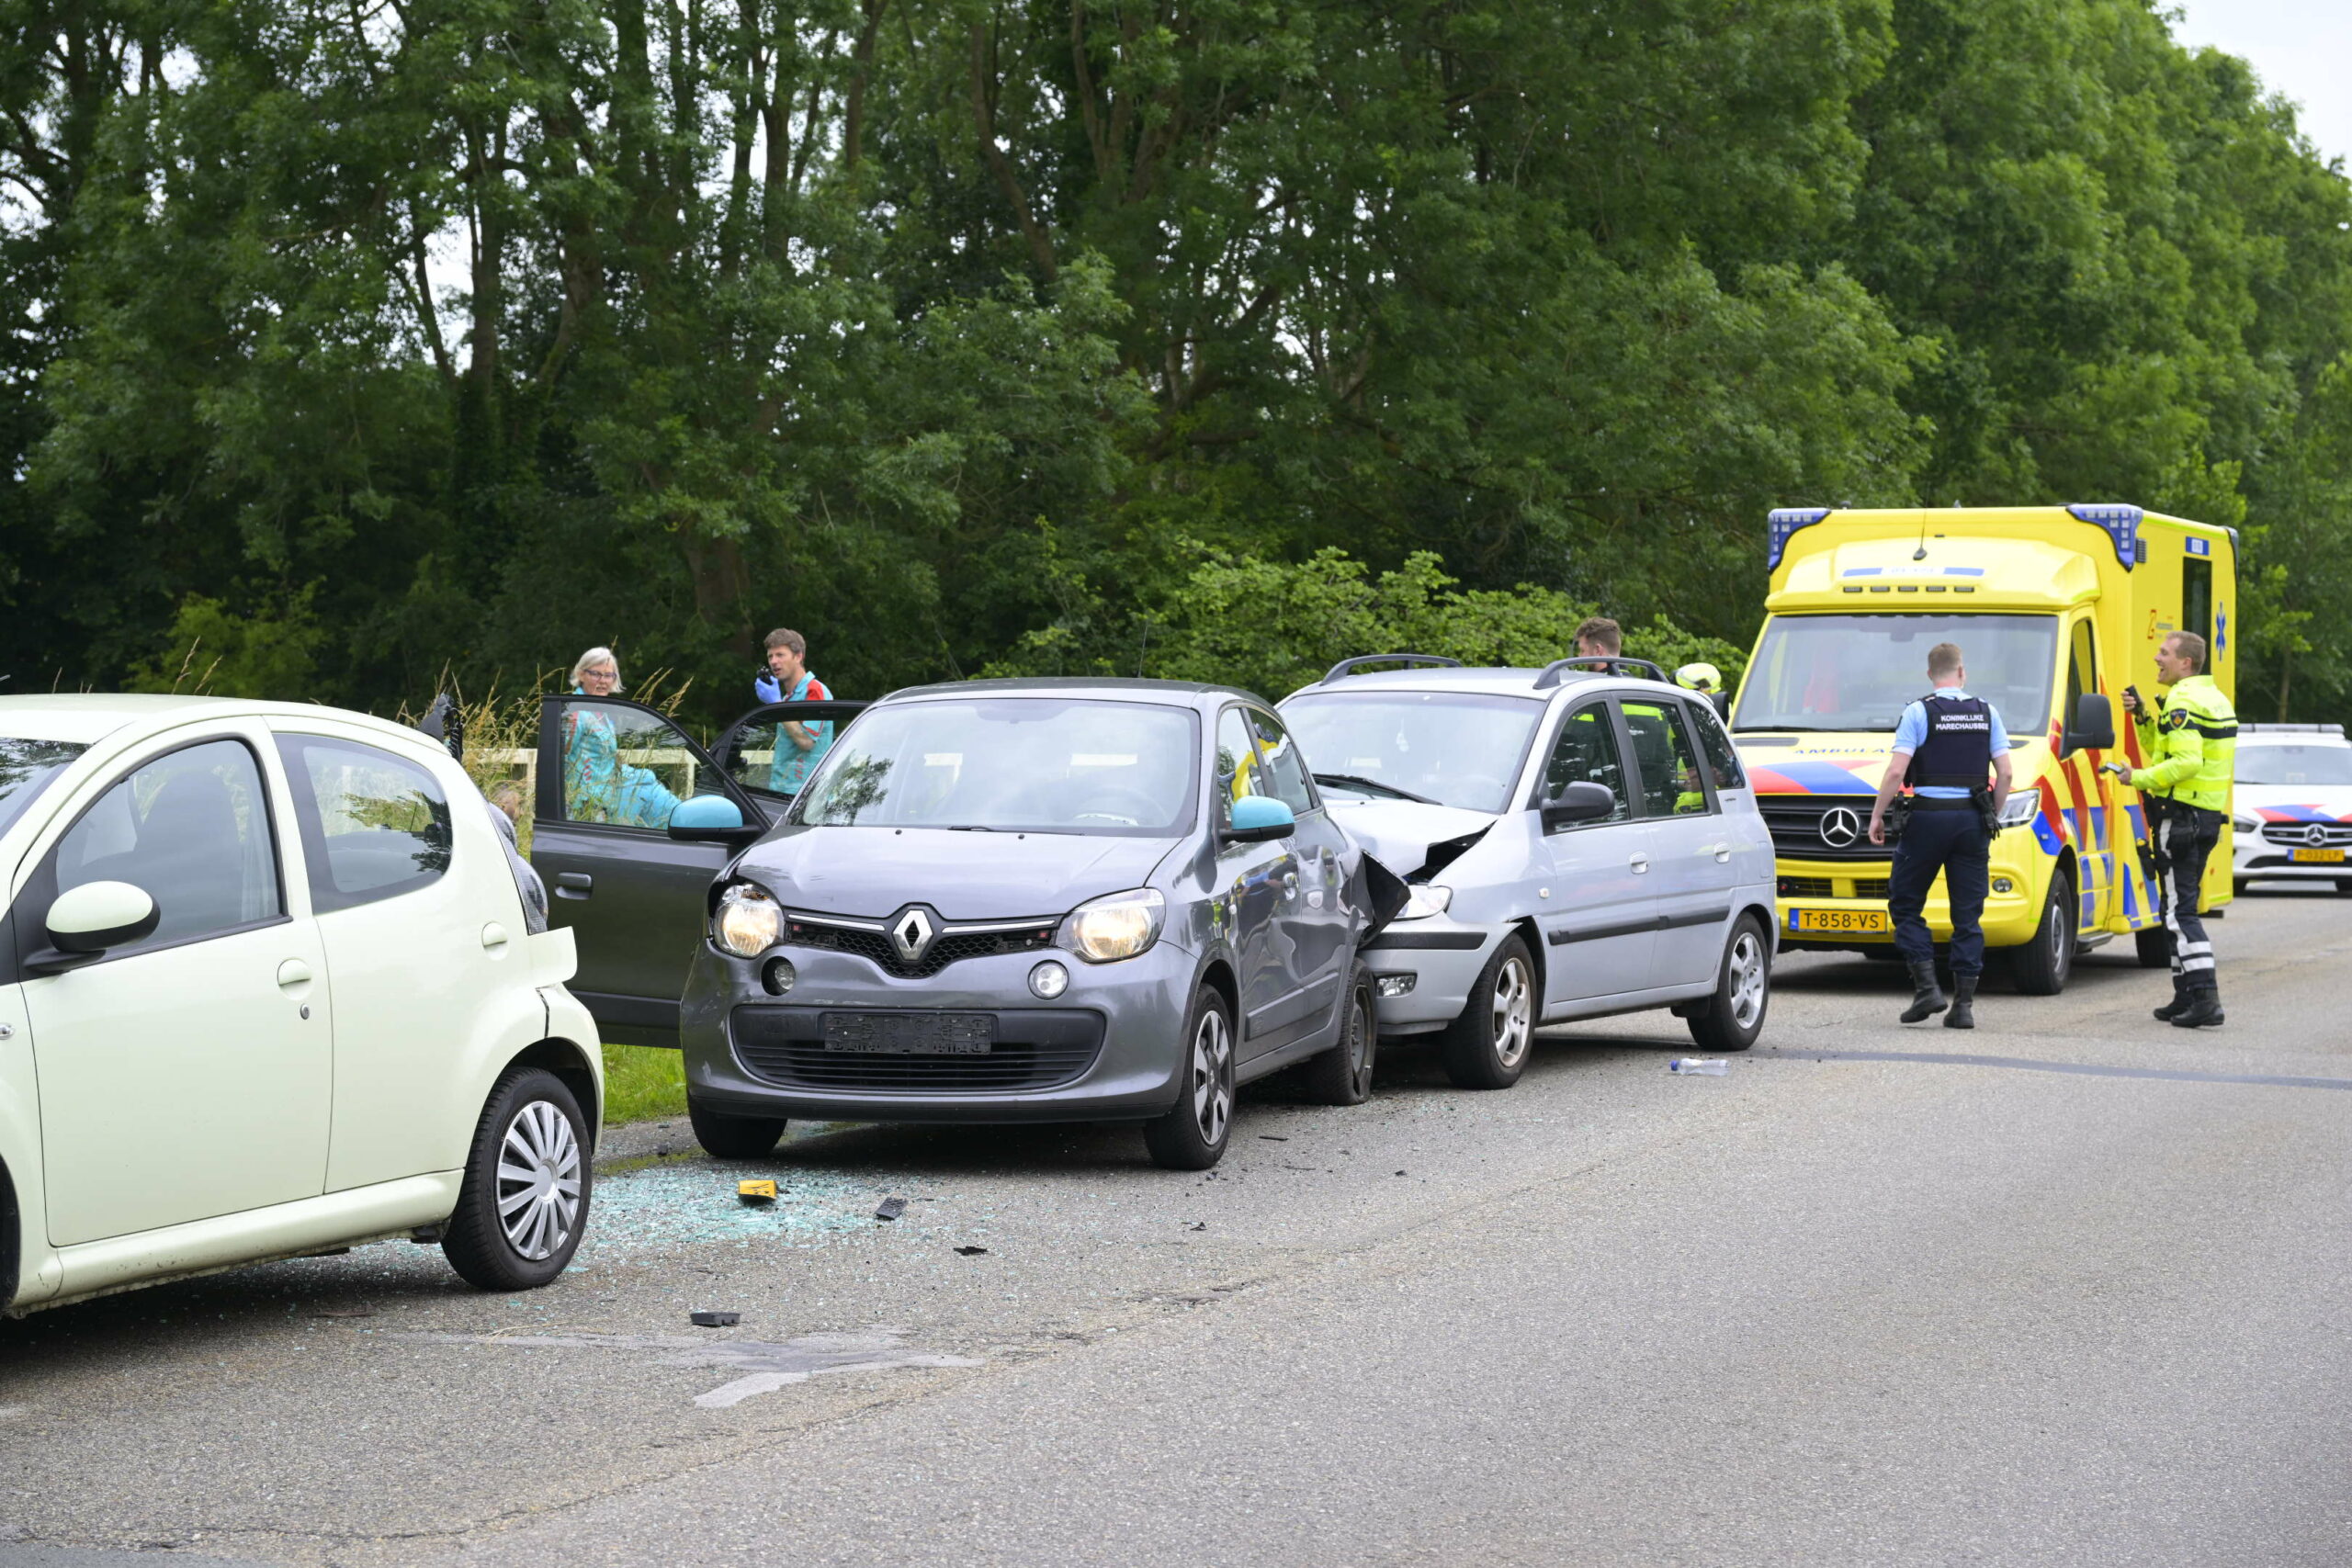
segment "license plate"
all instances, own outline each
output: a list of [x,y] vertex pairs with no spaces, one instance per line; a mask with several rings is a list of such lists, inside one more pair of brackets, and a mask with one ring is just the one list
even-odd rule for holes
[[2317,863],[2338,864],[2345,863],[2346,856],[2346,850],[2339,848],[2324,849],[2299,849],[2291,852],[2292,862],[2299,863]]
[[1788,929],[1796,932],[1868,933],[1886,934],[1892,931],[1891,917],[1883,909],[1794,909],[1790,912]]
[[851,1054],[909,1054],[985,1055],[992,1052],[996,1018],[987,1013],[885,1012],[826,1012],[822,1019],[826,1051]]

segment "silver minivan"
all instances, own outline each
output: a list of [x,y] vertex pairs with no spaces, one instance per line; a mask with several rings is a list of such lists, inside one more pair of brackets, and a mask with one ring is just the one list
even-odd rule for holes
[[[1766,1019],[1774,942],[1774,850],[1736,754],[1713,707],[1642,660],[1565,660],[1539,669],[1464,668],[1453,660],[1397,653],[1348,660],[1280,705],[1336,820],[1410,886],[1408,906],[1363,953],[1374,973],[1382,1037],[1435,1036],[1449,1077],[1463,1087],[1506,1088],[1521,1075],[1538,1025],[1668,1007],[1705,1049],[1736,1053],[1754,1043]],[[1409,667],[1362,673],[1377,663]]]

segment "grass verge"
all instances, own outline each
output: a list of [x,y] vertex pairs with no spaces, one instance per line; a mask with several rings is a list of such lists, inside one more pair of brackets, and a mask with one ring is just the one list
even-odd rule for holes
[[609,1125],[684,1114],[685,1106],[682,1052],[674,1049],[636,1047],[605,1043],[602,1047],[606,1083],[605,1123]]

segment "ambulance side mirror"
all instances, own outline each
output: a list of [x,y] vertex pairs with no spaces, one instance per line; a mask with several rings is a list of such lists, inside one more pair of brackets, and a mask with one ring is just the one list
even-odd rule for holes
[[2103,694],[2086,693],[2080,695],[2062,738],[2061,758],[2086,749],[2108,750],[2114,748],[2116,737],[2111,700]]

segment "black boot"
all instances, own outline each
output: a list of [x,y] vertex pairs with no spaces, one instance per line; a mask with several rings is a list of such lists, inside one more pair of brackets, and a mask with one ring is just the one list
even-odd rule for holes
[[2182,976],[2176,975],[2173,978],[2174,990],[2172,1001],[2153,1010],[2153,1015],[2157,1021],[2170,1022],[2190,1006],[2190,993]]
[[1900,1016],[1900,1022],[1910,1023],[1920,1021],[1946,1009],[1948,1002],[1939,985],[1933,961],[1911,961],[1906,966],[1915,989],[1915,996],[1911,1004]]
[[1955,1029],[1973,1029],[1973,1003],[1979,978],[1975,974],[1955,974],[1951,1009],[1943,1020],[1944,1027]]
[[2192,1028],[2222,1025],[2224,1021],[2224,1012],[2219,1001],[2217,987],[2202,987],[2188,992],[2185,1008],[2168,1020],[2175,1027]]

